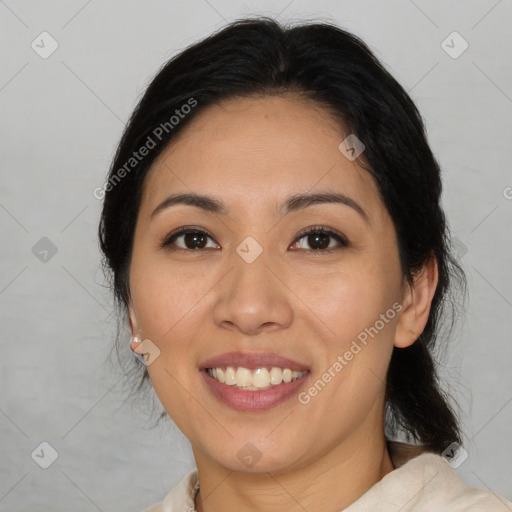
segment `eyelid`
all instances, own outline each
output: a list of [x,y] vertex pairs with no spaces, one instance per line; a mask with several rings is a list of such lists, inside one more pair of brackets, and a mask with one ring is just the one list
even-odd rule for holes
[[[313,249],[298,249],[302,251],[320,253],[327,253],[349,245],[348,241],[344,235],[336,230],[323,225],[312,225],[304,228],[297,233],[291,245],[295,244],[301,239],[310,234],[321,233],[329,236],[337,240],[340,246],[328,249],[317,250]],[[197,226],[181,226],[165,236],[163,240],[160,243],[160,248],[164,249],[171,245],[174,240],[181,235],[186,234],[191,232],[204,234],[212,240],[216,245],[221,246],[210,233],[204,229]],[[184,249],[180,247],[174,247],[174,250],[181,250],[189,252],[195,250],[189,249]],[[206,249],[202,249],[199,251],[203,251]]]
[[334,251],[342,247],[346,247],[350,244],[347,239],[343,234],[332,228],[328,227],[324,225],[313,225],[302,229],[296,236],[292,244],[294,244],[306,235],[316,233],[321,233],[330,236],[338,241],[341,246],[328,249],[318,250],[311,249],[305,251],[309,252],[320,253],[324,253]]
[[[168,248],[171,244],[178,236],[192,232],[195,233],[200,233],[205,235],[211,239],[216,245],[221,246],[210,233],[204,229],[198,226],[188,225],[186,226],[182,226],[176,229],[164,237],[162,241],[159,244],[160,248],[164,249]],[[174,247],[173,250],[181,250],[189,252],[194,251],[191,249],[184,249],[180,247]]]

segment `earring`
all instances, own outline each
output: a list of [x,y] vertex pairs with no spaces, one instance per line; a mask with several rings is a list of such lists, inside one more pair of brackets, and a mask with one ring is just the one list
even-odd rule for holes
[[145,354],[138,353],[137,350],[139,349],[140,345],[138,345],[134,350],[131,346],[133,342],[141,344],[141,340],[139,336],[140,334],[140,330],[138,334],[139,335],[132,336],[130,340],[130,350],[132,351],[133,356],[135,356],[142,364],[147,365],[146,363]]
[[131,346],[133,342],[138,343],[142,342],[141,341],[137,334],[136,336],[132,336],[129,343],[130,349],[133,353],[133,348],[132,350]]

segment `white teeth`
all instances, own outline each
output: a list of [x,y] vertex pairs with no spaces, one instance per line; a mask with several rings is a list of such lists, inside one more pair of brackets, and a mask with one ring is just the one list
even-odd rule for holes
[[253,371],[243,367],[227,367],[225,371],[221,368],[213,368],[207,369],[208,374],[220,382],[235,387],[248,390],[257,390],[266,389],[272,386],[281,384],[282,382],[287,383],[302,377],[308,371],[293,371],[288,368],[282,369],[278,367],[272,367],[270,371],[266,368],[259,368]]
[[230,385],[236,385],[236,375],[234,369],[231,367],[227,367],[225,374],[225,384]]
[[236,378],[235,376],[236,385],[245,387],[250,386],[252,385],[253,377],[252,379],[251,371],[245,368],[241,367],[239,367],[236,372]]
[[280,384],[282,381],[283,374],[280,368],[273,367],[270,372],[270,380],[271,384],[276,385]]
[[[254,371],[252,378],[252,385],[255,387],[260,389],[269,387],[271,384],[269,371],[265,368],[259,368]],[[237,385],[241,385],[238,382],[237,380]]]

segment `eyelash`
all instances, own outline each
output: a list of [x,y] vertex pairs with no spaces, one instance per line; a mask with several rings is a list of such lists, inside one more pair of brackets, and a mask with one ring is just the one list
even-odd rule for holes
[[[340,245],[337,247],[326,249],[297,249],[303,251],[319,253],[329,253],[348,246],[348,242],[343,235],[325,226],[318,225],[305,228],[298,233],[292,245],[296,244],[300,240],[306,236],[312,234],[320,234],[327,235],[335,239]],[[194,251],[203,251],[206,249],[186,249],[179,247],[171,248],[172,242],[181,235],[192,233],[197,233],[205,235],[214,241],[218,245],[219,245],[208,232],[201,228],[193,226],[184,226],[179,228],[164,238],[162,242],[159,244],[161,249],[167,249],[190,252]]]

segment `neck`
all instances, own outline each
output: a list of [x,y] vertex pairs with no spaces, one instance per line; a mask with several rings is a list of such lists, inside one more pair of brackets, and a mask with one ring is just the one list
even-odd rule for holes
[[196,511],[201,512],[223,512],[228,508],[232,510],[279,512],[286,510],[292,512],[323,512],[331,510],[343,510],[355,501],[394,468],[386,446],[386,441],[383,432],[381,436],[355,436],[361,438],[347,440],[314,461],[292,471],[282,472],[247,473],[232,471],[217,465],[194,450],[201,489],[196,499]]

